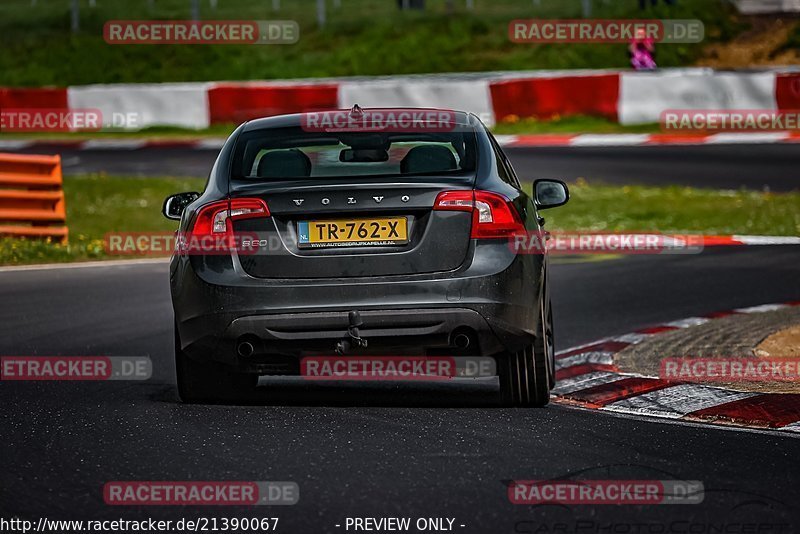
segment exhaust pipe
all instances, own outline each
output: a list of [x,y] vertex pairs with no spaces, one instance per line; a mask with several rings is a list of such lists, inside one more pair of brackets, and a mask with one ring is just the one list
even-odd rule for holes
[[469,336],[465,334],[459,334],[454,337],[454,344],[457,348],[461,349],[465,349],[469,347],[471,341]]
[[250,357],[254,352],[254,348],[253,344],[248,341],[244,341],[239,343],[237,347],[237,351],[238,355],[244,358]]

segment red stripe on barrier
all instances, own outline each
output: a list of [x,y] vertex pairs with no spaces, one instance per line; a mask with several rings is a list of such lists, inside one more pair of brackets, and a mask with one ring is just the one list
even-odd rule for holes
[[67,88],[0,88],[0,109],[28,108],[68,109]]
[[769,393],[735,401],[690,413],[687,417],[695,417],[706,418],[710,417],[727,418],[737,422],[774,428],[779,428],[800,420],[800,394],[791,394]]
[[584,76],[568,76],[549,78],[530,78],[498,81],[490,83],[491,98],[496,120],[501,122],[511,117],[550,119],[559,116],[582,115],[601,116],[616,122],[619,94],[620,74]]
[[227,123],[238,123],[256,118],[291,113],[336,109],[338,105],[338,84],[299,84],[295,85],[275,84],[216,84],[208,91],[210,124]]
[[574,355],[599,351],[616,353],[629,346],[631,343],[616,341],[604,341],[568,351],[557,355],[559,359]]
[[780,74],[776,76],[776,101],[778,110],[796,110],[800,109],[800,74]]
[[613,382],[599,385],[564,395],[566,397],[596,406],[604,406],[612,402],[622,400],[629,397],[646,393],[667,387],[674,384],[664,380],[638,377],[631,377]]

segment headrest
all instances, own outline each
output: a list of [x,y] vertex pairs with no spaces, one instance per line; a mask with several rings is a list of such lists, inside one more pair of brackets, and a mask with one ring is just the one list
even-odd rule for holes
[[432,145],[420,146],[411,149],[401,161],[400,166],[401,173],[405,174],[412,173],[428,173],[433,172],[448,171],[457,169],[457,164],[454,156],[452,152],[444,146]]
[[257,172],[257,176],[261,178],[304,177],[309,177],[311,173],[311,162],[308,156],[298,149],[287,149],[268,152],[262,156],[258,164]]

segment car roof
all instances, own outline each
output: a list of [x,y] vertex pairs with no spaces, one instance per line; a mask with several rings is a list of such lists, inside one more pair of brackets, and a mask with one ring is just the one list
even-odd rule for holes
[[[255,119],[248,121],[242,131],[247,132],[262,129],[293,127],[300,127],[304,118],[317,113],[344,112],[350,112],[352,109],[339,109],[337,110],[324,110],[274,116]],[[366,113],[371,111],[392,112],[398,113],[405,112],[428,112],[432,111],[443,112],[452,114],[456,125],[465,127],[474,128],[476,125],[477,118],[472,114],[462,111],[437,108],[410,108],[388,107],[386,108],[363,108],[360,110]]]

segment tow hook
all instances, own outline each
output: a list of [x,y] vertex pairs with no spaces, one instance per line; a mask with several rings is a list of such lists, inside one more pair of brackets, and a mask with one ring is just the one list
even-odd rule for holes
[[351,350],[357,348],[366,348],[368,345],[368,341],[359,335],[359,328],[364,324],[358,311],[351,311],[348,315],[349,326],[347,331],[348,337],[337,342],[335,352],[340,355],[345,354]]

